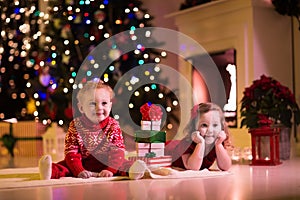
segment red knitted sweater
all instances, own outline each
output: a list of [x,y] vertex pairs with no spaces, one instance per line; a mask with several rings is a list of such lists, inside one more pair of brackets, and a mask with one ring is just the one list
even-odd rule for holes
[[99,172],[105,169],[110,171],[115,174],[124,161],[124,153],[125,149],[124,142],[121,129],[118,122],[110,116],[98,124],[94,124],[90,121],[84,115],[75,119],[71,121],[68,129],[65,140],[65,160],[68,167],[71,171],[73,175],[77,177],[80,172],[84,170],[87,170],[95,172]]

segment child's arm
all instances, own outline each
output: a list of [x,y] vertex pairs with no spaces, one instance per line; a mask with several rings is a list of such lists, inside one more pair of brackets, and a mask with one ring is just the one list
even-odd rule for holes
[[98,173],[89,171],[85,169],[84,168],[82,164],[82,159],[81,154],[77,153],[68,153],[65,158],[67,165],[70,170],[75,177],[82,178],[98,177],[99,177]]
[[[125,147],[123,138],[122,131],[120,127],[118,122],[113,119],[111,119],[110,124],[111,122],[110,127],[107,133],[107,139],[109,140],[110,144],[110,148],[108,154],[108,164],[107,162],[108,167],[105,169],[104,170],[112,172],[113,174],[117,174],[116,173],[123,163],[125,158]],[[103,174],[107,175],[106,171],[105,173],[104,171]]]
[[217,164],[220,169],[224,171],[226,171],[230,169],[232,163],[231,160],[230,155],[229,157],[228,153],[224,147],[222,143],[226,138],[226,135],[224,131],[221,131],[221,132],[215,143],[215,147],[217,159]]
[[69,125],[69,126],[65,139],[65,150],[64,148],[65,154],[65,160],[67,165],[71,172],[72,172],[73,176],[81,178],[89,178],[90,176],[90,172],[84,169],[83,165],[82,164],[82,156],[78,151],[80,147],[79,142],[81,139],[77,131],[75,123],[76,123],[74,119]]
[[196,132],[192,133],[192,140],[197,143],[195,149],[192,154],[183,154],[182,157],[183,163],[186,169],[195,170],[199,170],[202,164],[203,160],[205,147],[205,143],[204,139],[197,130]]
[[85,170],[82,164],[81,158],[82,160],[81,154],[77,153],[69,153],[65,156],[65,160],[68,167],[72,173],[75,177],[84,178],[88,178],[92,175],[88,175],[90,174],[89,171]]

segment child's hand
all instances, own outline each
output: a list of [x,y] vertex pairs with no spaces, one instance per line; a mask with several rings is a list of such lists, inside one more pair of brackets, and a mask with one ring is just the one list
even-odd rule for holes
[[81,172],[80,172],[77,177],[79,178],[83,178],[84,179],[89,178],[93,176],[93,173],[89,171],[85,170]]
[[102,171],[98,173],[98,177],[112,177],[113,175],[113,173],[111,171],[107,170],[102,170]]
[[221,143],[226,139],[226,135],[224,131],[221,131],[218,136],[215,142],[215,145],[223,144]]
[[196,143],[198,144],[199,143],[204,143],[204,138],[201,136],[199,131],[194,131],[191,135],[191,139]]

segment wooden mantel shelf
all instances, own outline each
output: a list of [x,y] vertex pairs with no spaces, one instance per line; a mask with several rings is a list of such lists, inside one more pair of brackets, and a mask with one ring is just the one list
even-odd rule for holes
[[176,18],[177,21],[182,19],[182,21],[189,20],[199,20],[212,17],[220,16],[231,12],[238,11],[244,9],[251,8],[255,6],[260,7],[272,7],[271,0],[213,0],[210,2],[206,3],[186,9],[176,12],[171,13],[165,16],[167,18]]
[[235,10],[246,6],[251,6],[251,0],[216,0],[218,1],[213,1],[196,6],[175,12],[166,15],[166,18],[181,17],[189,13],[196,13],[203,16],[215,16],[215,12],[222,13],[227,12],[231,10]]
[[177,16],[187,14],[185,13],[196,12],[199,10],[206,9],[209,7],[211,7],[218,6],[220,4],[222,4],[227,1],[229,0],[216,0],[214,1],[213,1],[206,3],[196,6],[182,10],[178,11],[179,12],[174,12],[167,15],[166,14],[166,18],[169,18]]

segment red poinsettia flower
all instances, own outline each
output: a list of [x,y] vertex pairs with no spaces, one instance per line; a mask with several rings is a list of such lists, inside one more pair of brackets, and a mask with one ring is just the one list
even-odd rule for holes
[[[240,108],[242,118],[241,127],[245,126],[248,128],[256,128],[265,125],[277,124],[281,124],[287,127],[291,127],[293,122],[300,125],[300,113],[299,108],[296,102],[295,97],[288,87],[284,86],[279,82],[271,77],[263,75],[258,80],[254,80],[252,86],[245,88],[243,93],[244,95],[241,101],[241,110]],[[295,116],[294,121],[292,121],[292,116]]]
[[258,120],[259,118],[258,123],[260,127],[267,126],[269,126],[273,124],[274,122],[272,119],[268,118],[268,116],[262,114],[258,114]]

